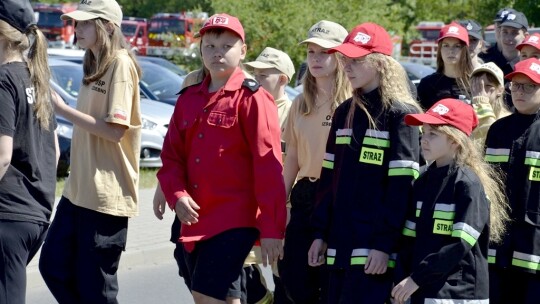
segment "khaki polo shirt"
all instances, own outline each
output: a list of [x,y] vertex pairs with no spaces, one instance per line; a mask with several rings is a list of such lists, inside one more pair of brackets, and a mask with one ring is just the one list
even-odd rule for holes
[[317,109],[313,109],[309,115],[305,115],[301,113],[299,107],[301,98],[303,98],[303,94],[299,94],[292,103],[285,129],[283,138],[285,141],[288,149],[292,146],[296,147],[299,168],[298,177],[310,177],[319,178],[320,175],[328,137],[332,120],[331,102],[327,102]]
[[88,85],[81,86],[77,103],[77,110],[110,123],[123,125],[128,128],[120,142],[116,143],[92,134],[75,125],[73,132],[71,147],[71,169],[69,177],[65,185],[63,195],[75,205],[111,215],[131,217],[138,214],[138,195],[139,165],[141,134],[141,123],[140,100],[138,84],[139,80],[135,66],[125,50],[121,50],[116,53],[114,60],[109,69],[102,78]]

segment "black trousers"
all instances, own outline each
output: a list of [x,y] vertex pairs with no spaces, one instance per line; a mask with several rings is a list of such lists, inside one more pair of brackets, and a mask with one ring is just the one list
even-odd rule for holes
[[29,222],[18,221],[0,220],[0,303],[5,304],[24,304],[26,293],[26,265],[30,262],[37,252],[43,241],[48,225]]
[[308,252],[311,246],[313,240],[313,236],[310,224],[310,219],[314,208],[316,189],[318,181],[313,182],[306,178],[298,180],[291,192],[290,202],[292,206],[291,211],[291,218],[286,230],[284,249],[284,258],[278,262],[278,268],[282,283],[289,298],[296,304],[313,304],[325,302],[324,298],[327,285],[325,281],[326,275],[324,274],[325,266],[315,267],[308,266]]
[[102,304],[115,304],[118,291],[117,271],[121,254],[126,245],[128,217],[119,217],[101,213],[74,205],[67,198],[62,197],[59,203],[56,214],[44,243],[40,258],[39,267],[44,280],[53,295],[60,304],[85,303]]

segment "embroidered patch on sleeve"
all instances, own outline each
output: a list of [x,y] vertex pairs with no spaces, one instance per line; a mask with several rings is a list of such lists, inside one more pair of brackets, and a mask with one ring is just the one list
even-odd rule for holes
[[127,115],[125,111],[120,109],[115,109],[112,114],[112,117],[116,119],[125,120],[127,120]]

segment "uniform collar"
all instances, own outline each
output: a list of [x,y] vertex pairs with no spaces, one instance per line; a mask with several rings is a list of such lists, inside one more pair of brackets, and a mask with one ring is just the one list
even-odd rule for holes
[[[245,78],[244,72],[243,72],[241,68],[237,67],[226,82],[225,86],[218,90],[231,91],[235,91],[241,88],[243,82]],[[199,87],[198,91],[205,93],[208,93],[208,89],[211,79],[211,78],[210,74],[208,74],[203,81]]]

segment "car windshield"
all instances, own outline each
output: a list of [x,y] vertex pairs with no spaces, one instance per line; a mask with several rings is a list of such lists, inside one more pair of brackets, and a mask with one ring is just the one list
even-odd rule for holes
[[182,20],[166,18],[157,18],[150,21],[149,30],[150,33],[164,33],[171,32],[177,34],[185,34],[185,28],[184,21]]
[[182,77],[176,74],[165,68],[149,62],[140,61],[139,63],[141,67],[143,72],[143,76],[141,82],[154,94],[160,99],[175,98],[181,87],[183,81]]
[[35,15],[37,15],[37,23],[38,27],[62,27],[65,25],[64,24],[60,17],[62,13],[58,12],[39,12]]
[[122,33],[127,37],[131,37],[135,36],[136,28],[137,30],[137,25],[133,24],[128,24],[123,23],[121,26]]
[[50,67],[51,71],[51,75],[52,81],[58,85],[66,92],[70,95],[76,98],[78,97],[78,93],[82,82],[82,78],[83,74],[82,67],[77,65],[56,65]]

